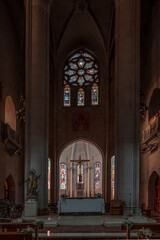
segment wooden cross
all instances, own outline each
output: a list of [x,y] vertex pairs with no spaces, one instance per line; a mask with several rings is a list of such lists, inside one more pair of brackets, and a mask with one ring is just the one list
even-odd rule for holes
[[79,156],[79,160],[70,160],[70,162],[74,162],[79,164],[79,174],[78,172],[79,178],[79,184],[83,183],[82,182],[81,168],[82,163],[84,162],[88,162],[91,160],[83,160],[82,161],[81,156]]

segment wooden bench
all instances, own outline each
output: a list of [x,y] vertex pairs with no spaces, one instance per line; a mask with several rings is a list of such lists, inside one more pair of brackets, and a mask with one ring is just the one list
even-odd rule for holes
[[129,227],[124,225],[125,224],[121,224],[121,230],[125,230],[126,232],[126,239],[131,239],[130,235],[131,231],[138,232],[140,229],[145,228],[149,228],[156,234],[152,237],[150,238],[156,239],[160,239],[160,223],[135,223],[131,228],[130,230]]
[[26,234],[18,232],[0,232],[0,240],[30,240],[34,239],[32,238],[32,234]]
[[33,222],[29,222],[13,223],[2,223],[1,221],[0,225],[1,231],[6,233],[9,232],[7,233],[12,232],[16,232],[20,233],[22,230],[23,229],[27,228],[27,226],[28,226],[34,229],[35,231],[35,240],[38,240],[38,230],[37,225]]

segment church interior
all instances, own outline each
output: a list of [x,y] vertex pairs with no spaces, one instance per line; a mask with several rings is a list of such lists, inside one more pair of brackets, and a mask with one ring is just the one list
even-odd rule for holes
[[[0,60],[0,156],[1,169],[0,180],[0,223],[11,218],[12,222],[24,220],[43,220],[45,227],[38,236],[34,235],[32,239],[116,239],[125,239],[121,226],[126,216],[130,218],[136,223],[158,224],[160,220],[160,123],[160,5],[160,0],[0,0],[0,50],[2,58]],[[17,236],[5,238],[0,231],[0,239],[22,239]],[[10,205],[10,214],[5,212]],[[133,233],[132,238],[136,239],[137,235]],[[118,234],[111,237],[111,232]]]

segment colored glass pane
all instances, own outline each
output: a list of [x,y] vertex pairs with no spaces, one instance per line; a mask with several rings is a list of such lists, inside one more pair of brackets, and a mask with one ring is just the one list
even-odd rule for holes
[[92,105],[98,105],[99,93],[97,84],[93,84],[91,92],[91,99]]
[[60,189],[66,189],[66,164],[62,164],[64,163],[60,164]]
[[74,54],[70,59],[71,60],[80,56],[80,54],[78,53]]
[[69,71],[65,71],[65,74],[70,75],[70,76],[77,73],[75,72],[77,71],[71,70],[67,70]]
[[115,156],[113,156],[111,160],[111,199],[114,199],[115,193]]
[[85,81],[83,77],[79,77],[78,82],[81,87]]
[[72,77],[71,75],[69,82],[71,83],[76,81],[78,77],[77,75],[73,75]]
[[64,89],[64,106],[70,106],[70,97],[71,93],[70,95],[70,89],[69,85],[66,85]]
[[84,93],[83,89],[79,89],[78,94],[78,106],[84,106]]
[[79,69],[81,70],[78,70],[77,74],[78,72],[78,75],[84,75],[85,71],[83,69]]
[[67,70],[68,66],[65,66],[64,70]]
[[95,188],[98,189],[100,188],[101,182],[101,163],[100,162],[96,162],[95,165]]
[[92,69],[88,69],[87,72],[87,73],[92,74],[94,74],[96,70],[95,71],[92,67]]
[[84,66],[85,62],[83,59],[79,59],[78,64],[79,67],[82,68]]
[[85,76],[84,76],[87,81],[93,81],[93,77],[90,75],[85,74]]
[[90,54],[86,53],[81,54],[85,57],[87,57],[93,59],[93,58]]
[[71,69],[75,70],[79,69],[78,68],[77,64],[71,63],[69,65]]
[[[78,164],[77,167],[77,183],[83,183],[83,165],[81,164],[82,165]],[[81,167],[80,168],[80,166],[81,166]]]
[[88,69],[92,67],[93,65],[93,61],[85,64],[85,69]]

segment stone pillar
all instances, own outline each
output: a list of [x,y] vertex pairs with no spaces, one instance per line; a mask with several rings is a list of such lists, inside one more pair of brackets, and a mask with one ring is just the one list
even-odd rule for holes
[[90,169],[90,163],[87,163],[86,174],[87,172],[87,197],[90,197],[90,173],[89,175]]
[[116,144],[115,148],[116,166],[116,190],[115,194],[116,199],[121,199],[124,203],[124,215],[141,215],[139,207],[139,130],[139,118],[140,120],[139,112],[140,104],[139,100],[140,92],[140,4],[141,0],[115,0],[115,41],[115,54],[116,58],[115,63],[115,130]]
[[70,198],[72,198],[72,181],[73,183],[72,174],[73,174],[72,171],[73,165],[72,167],[72,162],[70,162]]
[[[25,75],[26,85],[26,91],[25,95],[26,101],[26,115],[25,138],[25,179],[29,178],[28,177],[28,173],[29,169],[35,169],[37,175],[41,175],[38,181],[37,197],[38,205],[38,209],[43,209],[48,207],[48,181],[47,183],[48,173],[47,171],[48,167],[48,124],[49,102],[49,4],[47,0],[26,0],[25,4],[26,6],[26,67],[25,65],[26,71]],[[27,190],[25,187],[25,200]]]

